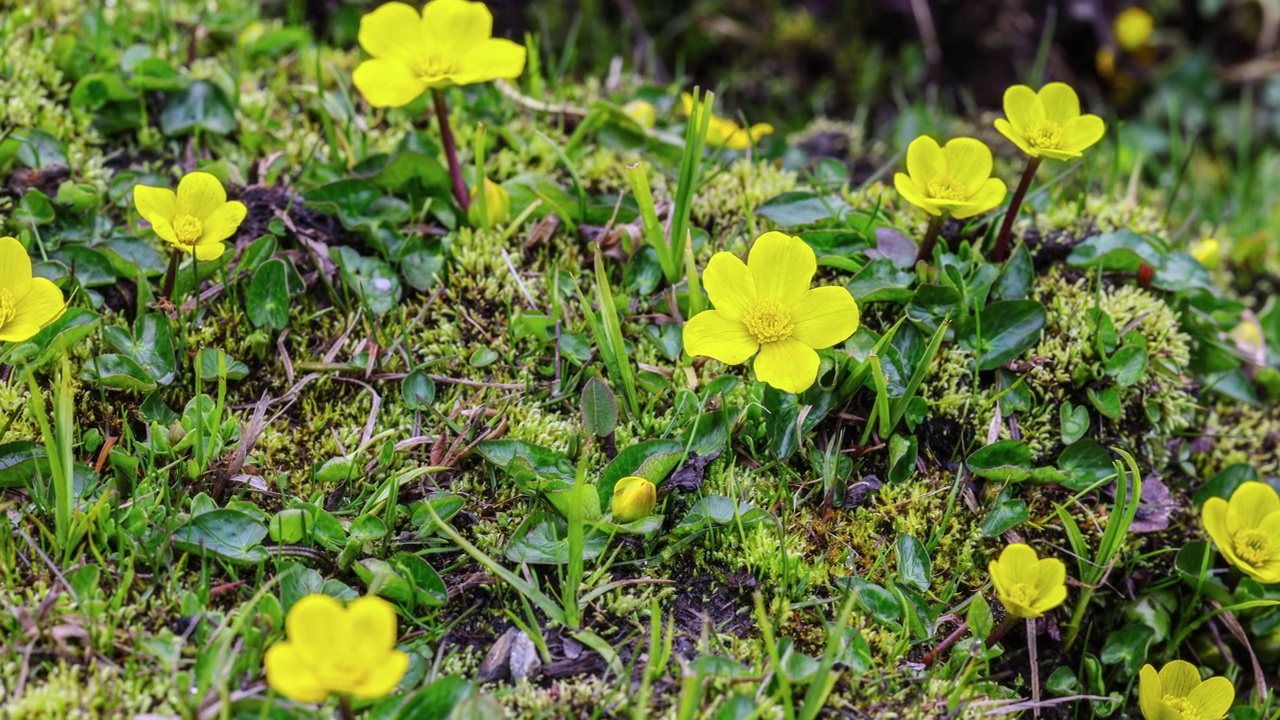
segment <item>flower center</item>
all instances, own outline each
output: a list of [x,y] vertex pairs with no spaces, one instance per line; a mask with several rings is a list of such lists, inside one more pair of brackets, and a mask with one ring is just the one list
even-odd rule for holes
[[1176,712],[1184,720],[1199,720],[1201,716],[1196,708],[1188,698],[1169,695],[1165,695],[1162,699],[1164,703]]
[[1009,599],[1014,603],[1025,606],[1031,606],[1038,597],[1038,593],[1034,585],[1026,583],[1017,583],[1010,588]]
[[1235,534],[1233,541],[1237,555],[1244,561],[1253,566],[1257,566],[1265,564],[1275,556],[1276,552],[1273,539],[1259,529],[1246,529]]
[[202,222],[193,216],[186,214],[181,214],[176,217],[173,224],[173,229],[178,240],[181,244],[191,246],[196,244],[203,234]]
[[743,321],[749,331],[761,345],[788,339],[792,334],[793,328],[790,311],[775,300],[762,300],[757,301],[747,313]]
[[1042,149],[1059,149],[1062,144],[1062,129],[1059,124],[1048,120],[1039,120],[1028,127],[1026,133],[1027,141],[1033,148]]
[[947,175],[940,175],[927,182],[927,191],[931,198],[954,201],[962,201],[967,199],[968,195],[964,184]]
[[2,327],[16,315],[16,303],[12,293],[8,288],[0,288],[0,327]]
[[432,54],[415,60],[415,71],[420,78],[427,79],[436,79],[454,74],[457,70],[456,63],[451,59],[438,54]]

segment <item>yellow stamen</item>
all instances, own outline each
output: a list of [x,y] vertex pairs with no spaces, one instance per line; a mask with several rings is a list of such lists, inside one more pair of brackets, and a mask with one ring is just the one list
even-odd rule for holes
[[1256,567],[1263,565],[1276,556],[1276,549],[1274,539],[1259,529],[1246,529],[1235,534],[1233,541],[1237,555],[1248,564]]
[[433,80],[453,75],[457,71],[456,62],[444,56],[432,53],[424,58],[419,58],[415,63],[415,69],[419,78],[425,80]]
[[11,291],[6,288],[0,288],[0,328],[14,317],[16,314],[16,302]]
[[1059,149],[1062,144],[1062,129],[1059,124],[1048,120],[1040,120],[1029,126],[1026,133],[1028,142],[1033,148],[1042,149]]
[[945,175],[940,175],[927,182],[927,192],[931,198],[953,201],[962,201],[968,199],[965,184]]
[[193,216],[187,214],[183,214],[176,217],[173,224],[173,228],[178,241],[182,244],[190,246],[195,244],[201,237],[203,233],[203,229],[202,222]]
[[1038,597],[1038,593],[1034,585],[1026,583],[1016,583],[1010,590],[1008,594],[1009,599],[1017,604],[1030,607]]
[[1178,713],[1183,720],[1200,720],[1201,716],[1195,707],[1188,698],[1169,695],[1164,695],[1163,702]]
[[775,300],[762,299],[757,301],[747,313],[743,321],[750,332],[760,344],[765,344],[784,340],[792,336],[793,328],[790,309],[784,307]]

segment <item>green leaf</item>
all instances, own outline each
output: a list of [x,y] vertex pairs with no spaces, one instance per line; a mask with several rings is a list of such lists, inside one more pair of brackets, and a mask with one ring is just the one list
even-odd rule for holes
[[393,695],[378,703],[369,715],[369,720],[445,720],[450,719],[456,706],[476,692],[476,687],[471,683],[456,677],[444,677],[421,689],[404,695]]
[[992,289],[994,296],[1003,300],[1019,300],[1025,298],[1030,294],[1034,277],[1034,270],[1030,255],[1026,245],[1020,243],[1015,249]]
[[56,320],[27,341],[13,344],[4,359],[9,364],[17,364],[25,361],[34,368],[40,367],[61,356],[62,349],[72,347],[92,334],[100,319],[97,313],[85,309],[72,307],[68,309]]
[[1092,486],[1106,478],[1114,476],[1115,470],[1111,453],[1095,440],[1090,439],[1078,442],[1066,448],[1058,457],[1058,467],[1068,478],[1060,483],[1072,491],[1081,491]]
[[911,285],[915,279],[915,275],[899,269],[888,259],[878,259],[870,262],[858,272],[846,287],[858,302],[903,302],[912,297]]
[[601,507],[610,507],[614,488],[618,480],[631,475],[641,476],[658,485],[684,456],[684,447],[682,443],[670,440],[652,440],[630,446],[620,452],[609,464],[601,474],[598,486]]
[[1137,675],[1146,658],[1148,648],[1154,637],[1154,630],[1144,625],[1131,625],[1118,631],[1107,634],[1105,643],[1099,657],[1104,664],[1120,664],[1126,676],[1132,677]]
[[1062,442],[1066,445],[1070,445],[1081,439],[1088,430],[1090,425],[1090,419],[1086,407],[1073,405],[1070,401],[1064,401],[1060,408],[1060,421]]
[[254,326],[259,328],[268,327],[277,331],[282,330],[288,325],[289,315],[289,298],[285,263],[278,259],[271,259],[264,262],[255,272],[245,300],[247,314]]
[[841,217],[849,208],[849,204],[837,195],[821,196],[811,192],[793,191],[781,194],[764,203],[757,211],[758,215],[769,219],[786,228],[813,224],[825,219]]
[[0,488],[17,488],[30,487],[30,482],[37,475],[46,478],[50,477],[49,464],[44,447],[28,441],[16,441],[0,445]]
[[140,316],[134,323],[132,332],[121,326],[111,326],[103,329],[103,336],[116,350],[134,360],[154,382],[164,386],[170,384],[176,378],[176,364],[169,320],[166,316],[154,313]]
[[1010,300],[993,303],[984,307],[979,315],[981,337],[976,337],[979,330],[977,324],[969,328],[972,334],[962,339],[962,345],[967,349],[980,354],[979,370],[991,370],[1019,357],[1037,343],[1047,320],[1045,310],[1039,302],[1032,300]]
[[889,468],[888,477],[891,483],[901,483],[910,479],[915,472],[918,455],[918,442],[916,436],[906,436],[895,434],[890,438],[889,447]]
[[239,511],[223,508],[198,515],[176,530],[172,538],[173,545],[182,551],[194,554],[211,553],[232,563],[258,563],[267,559],[268,553],[260,544],[269,531],[261,522]]
[[415,599],[419,607],[443,607],[448,601],[447,587],[438,574],[423,558],[411,553],[399,552],[392,556],[389,563],[411,586],[415,594]]
[[924,284],[918,287],[906,307],[906,315],[914,321],[922,323],[931,330],[935,330],[945,318],[953,312],[960,301],[960,294],[953,288],[941,285]]
[[[568,527],[563,518],[546,513],[540,513],[529,518],[521,527],[524,531],[516,530],[516,536],[508,545],[505,551],[507,559],[516,563],[545,564],[565,564],[569,562],[569,552]],[[603,553],[607,546],[608,536],[601,533],[587,535],[583,548],[583,558],[587,560],[594,559]]]
[[768,517],[766,513],[753,507],[748,503],[721,496],[706,496],[694,502],[686,515],[672,530],[672,534],[685,534],[713,525],[727,525],[733,523],[749,524],[758,522]]
[[118,275],[112,262],[104,253],[92,248],[76,245],[68,245],[49,253],[49,258],[66,267],[66,277],[74,276],[76,281],[84,287],[100,287],[114,284],[117,280]]
[[895,545],[897,558],[898,578],[904,583],[914,588],[920,592],[927,592],[931,583],[931,561],[928,552],[922,543],[913,536],[908,534],[900,534],[897,538]]
[[1087,388],[1087,395],[1092,405],[1105,416],[1114,420],[1122,420],[1125,414],[1120,402],[1118,391],[1115,387],[1109,386],[1101,389]]
[[1125,228],[1114,232],[1097,235],[1088,238],[1075,247],[1067,259],[1067,263],[1074,267],[1097,267],[1104,271],[1136,272],[1141,264],[1146,264],[1155,269],[1160,269],[1163,265],[1162,255],[1151,243],[1131,230]]
[[975,475],[1003,482],[1015,482],[1025,479],[1031,472],[1031,455],[1029,447],[1021,441],[1005,440],[983,447],[971,454],[965,463]]
[[[230,380],[241,380],[249,374],[249,367],[217,348],[201,348],[198,353],[196,363],[202,380],[215,381],[219,379],[225,369],[225,379]],[[221,363],[226,368],[220,367],[220,355],[224,358]]]
[[542,477],[553,478],[570,482],[574,480],[573,466],[563,454],[537,445],[518,440],[491,440],[478,443],[476,450],[487,460],[503,470],[514,471],[528,469]]
[[902,606],[891,592],[883,587],[856,576],[849,576],[835,580],[836,584],[843,587],[853,595],[855,604],[877,621],[895,627],[902,616]]
[[162,111],[160,121],[162,132],[171,137],[199,130],[223,136],[235,130],[237,125],[233,105],[221,88],[208,80],[196,80],[184,90],[171,96]]
[[981,528],[983,535],[987,537],[997,537],[1030,517],[1029,509],[1023,500],[1014,498],[997,504],[983,522]]
[[424,367],[419,367],[410,372],[401,382],[401,394],[407,409],[414,410],[423,410],[430,406],[434,399],[436,390],[434,382]]
[[1112,377],[1120,387],[1129,387],[1139,382],[1145,374],[1148,362],[1148,355],[1145,349],[1136,345],[1126,345],[1120,349],[1108,359],[1105,368],[1106,375]]
[[329,249],[341,269],[344,283],[375,316],[382,316],[398,303],[401,297],[402,290],[399,278],[386,263],[376,257],[362,256],[351,247],[344,246]]
[[584,385],[580,400],[580,409],[584,425],[589,433],[602,438],[613,433],[619,420],[617,399],[613,392],[601,378],[592,376],[588,379]]
[[138,392],[149,392],[157,387],[156,381],[138,363],[128,356],[115,354],[104,354],[85,363],[81,378],[107,387]]

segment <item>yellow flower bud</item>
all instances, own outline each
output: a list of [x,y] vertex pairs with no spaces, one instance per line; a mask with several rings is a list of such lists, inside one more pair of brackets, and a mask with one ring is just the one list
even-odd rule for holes
[[657,499],[656,486],[647,479],[636,476],[629,476],[619,480],[615,486],[612,503],[613,518],[616,523],[630,523],[647,517],[652,511],[656,504]]
[[1205,238],[1196,243],[1190,250],[1190,254],[1194,257],[1206,268],[1211,270],[1217,267],[1220,257],[1220,245],[1218,241],[1212,238]]
[[484,181],[485,193],[483,208],[476,201],[478,187],[471,190],[471,202],[468,214],[468,221],[475,227],[486,229],[508,222],[510,218],[510,195],[502,186],[486,177]]
[[1133,53],[1146,47],[1154,31],[1154,19],[1147,11],[1139,7],[1130,7],[1119,14],[1115,19],[1113,27],[1117,45],[1126,52]]
[[656,108],[650,103],[640,99],[636,99],[625,104],[622,109],[631,118],[644,127],[651,128],[655,126],[656,122]]

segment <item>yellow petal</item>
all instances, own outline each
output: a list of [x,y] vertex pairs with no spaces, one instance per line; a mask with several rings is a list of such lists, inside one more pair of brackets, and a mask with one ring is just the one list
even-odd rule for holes
[[1003,107],[1007,118],[1015,133],[1020,136],[1025,136],[1028,126],[1038,121],[1045,119],[1046,113],[1042,100],[1031,88],[1025,85],[1015,85],[1006,90],[1003,99]]
[[203,222],[203,233],[198,244],[202,244],[220,242],[234,236],[247,214],[247,207],[238,200],[226,203],[209,215]]
[[816,268],[816,257],[812,249],[802,240],[773,230],[758,237],[749,252],[747,265],[755,281],[755,288],[759,298],[775,300],[787,307],[793,306],[808,289]]
[[476,45],[461,59],[459,71],[451,77],[456,84],[461,85],[486,82],[498,79],[516,79],[523,73],[526,61],[526,49],[517,43],[503,39],[488,39]]
[[758,123],[751,126],[748,132],[750,138],[753,143],[758,143],[760,139],[775,132],[775,128],[770,123]]
[[428,86],[415,75],[406,64],[390,59],[375,59],[362,62],[353,73],[352,80],[356,87],[369,104],[374,107],[398,107],[408,104],[425,92]]
[[692,95],[689,93],[685,92],[681,94],[681,102],[682,114],[685,116],[689,116],[692,111],[694,101]]
[[1173,660],[1158,672],[1163,695],[1184,698],[1188,697],[1193,690],[1202,683],[1198,669],[1190,663],[1180,660]]
[[990,177],[993,166],[992,153],[985,143],[975,139],[962,137],[950,140],[942,150],[947,175],[964,185],[966,194],[970,196],[977,192]]
[[1037,94],[1044,108],[1045,118],[1060,125],[1064,125],[1069,121],[1080,116],[1081,112],[1078,95],[1069,85],[1059,82],[1052,82],[1042,87]]
[[26,292],[18,297],[15,293],[14,317],[0,327],[0,340],[15,341],[28,339],[44,327],[56,320],[65,311],[65,299],[61,290],[50,280],[43,278],[30,278]]
[[710,300],[721,317],[740,322],[757,298],[754,278],[744,263],[734,254],[727,252],[717,252],[709,261],[702,275],[702,282]]
[[[171,244],[181,246],[169,220],[161,218],[155,218],[151,223],[153,231],[162,239]],[[190,252],[189,248],[186,252]]]
[[376,665],[371,667],[363,682],[352,690],[352,695],[357,699],[363,700],[380,698],[390,694],[399,685],[409,666],[409,658],[406,653],[399,651],[393,651]]
[[1266,517],[1274,512],[1280,511],[1280,496],[1268,484],[1252,481],[1241,484],[1233,493],[1227,507],[1226,525],[1232,537],[1241,530],[1258,528]]
[[954,218],[963,219],[986,212],[995,208],[1002,204],[1007,194],[1006,184],[998,178],[989,178],[969,199],[967,207],[953,211]]
[[264,665],[268,684],[273,690],[294,701],[305,703],[316,703],[324,701],[330,692],[316,676],[307,658],[298,652],[297,648],[293,643],[286,641],[275,644],[268,649],[264,657]]
[[1040,560],[1037,566],[1037,576],[1035,584],[1038,595],[1046,596],[1056,588],[1065,588],[1066,569],[1064,564],[1056,558],[1046,558]]
[[222,184],[214,175],[203,172],[192,172],[183,177],[179,184],[177,192],[176,209],[178,215],[187,214],[203,221],[227,202],[225,189]]
[[286,618],[286,628],[289,641],[303,657],[312,663],[335,652],[340,652],[345,648],[350,634],[348,620],[342,604],[333,597],[323,594],[310,594],[298,600],[291,608]]
[[1031,146],[1026,140],[1024,135],[1020,133],[1014,128],[1010,122],[1003,118],[997,118],[994,123],[997,130],[1025,153],[1032,157],[1039,157],[1039,151]]
[[859,323],[859,309],[856,302],[847,289],[837,286],[828,286],[808,290],[792,308],[793,338],[815,349],[824,349],[845,341],[857,330]]
[[226,246],[221,242],[214,243],[201,243],[191,247],[179,245],[179,248],[190,254],[193,254],[197,261],[203,262],[215,260],[221,257],[226,251]]
[[1105,124],[1102,119],[1095,115],[1084,115],[1066,122],[1063,126],[1063,150],[1075,153],[1079,153],[1101,140],[1105,133]]
[[399,2],[387,2],[361,18],[358,34],[358,42],[372,58],[395,59],[407,64],[416,56],[426,50],[421,24],[422,19],[419,13],[413,6]]
[[896,173],[894,177],[894,186],[908,202],[925,210],[930,214],[936,216],[942,212],[937,203],[926,195],[906,173]]
[[347,607],[346,611],[353,638],[352,656],[359,658],[363,665],[379,661],[395,647],[397,636],[397,620],[394,608],[388,601],[376,596],[364,596],[350,603]]
[[[947,171],[947,163],[942,149],[934,139],[928,136],[919,136],[908,145],[906,161],[908,174],[911,180],[920,188],[926,187],[928,182]],[[897,181],[895,175],[895,186]]]
[[1153,720],[1158,712],[1158,704],[1162,701],[1163,695],[1158,674],[1154,666],[1147,664],[1141,668],[1139,680],[1139,703],[1142,714],[1149,720]]
[[1002,551],[998,559],[1001,571],[1008,585],[1013,585],[1021,583],[1034,583],[1039,574],[1038,570],[1039,558],[1031,547],[1025,544],[1015,543],[1008,546]]
[[421,19],[421,31],[426,43],[428,51],[460,59],[474,48],[492,37],[492,14],[483,2],[471,2],[467,0],[432,0],[423,7]]
[[707,310],[696,315],[685,323],[683,330],[683,339],[685,351],[692,356],[706,356],[731,365],[741,364],[757,351],[759,344],[743,323],[725,318],[716,310]]
[[28,252],[15,237],[0,237],[0,288],[7,289],[16,299],[28,291],[32,278],[32,265]]
[[175,193],[167,188],[160,188],[141,185],[136,185],[133,191],[134,203],[141,216],[155,226],[158,220],[171,224],[177,213],[177,199]]
[[1035,612],[1037,617],[1054,609],[1061,605],[1067,599],[1067,589],[1065,585],[1059,584],[1044,594],[1037,597],[1031,609]]
[[1212,677],[1202,683],[1188,694],[1188,699],[1197,712],[1197,717],[1201,720],[1219,720],[1224,717],[1230,709],[1235,697],[1235,689],[1230,680],[1224,677]]
[[798,394],[810,388],[816,379],[820,361],[816,351],[794,338],[762,345],[754,364],[754,368],[757,379],[785,392]]

